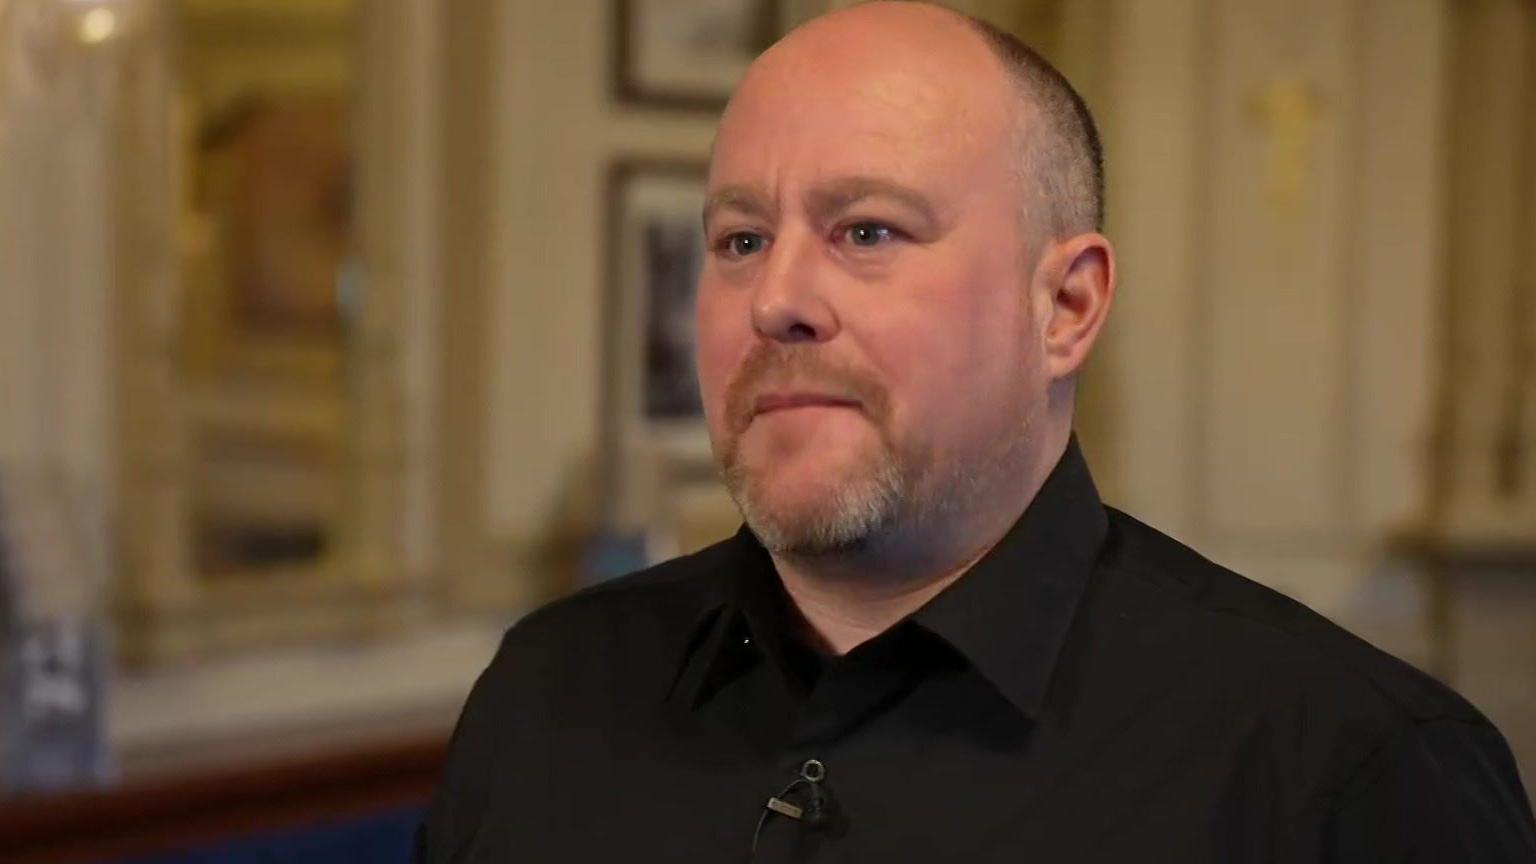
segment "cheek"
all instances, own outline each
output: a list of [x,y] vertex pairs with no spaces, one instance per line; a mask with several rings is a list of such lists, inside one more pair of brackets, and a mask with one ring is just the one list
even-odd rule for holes
[[886,347],[880,362],[889,376],[898,425],[928,439],[936,448],[967,437],[992,422],[1015,412],[1031,390],[1030,345],[1024,304],[998,292],[977,290],[978,282],[966,283],[965,276],[956,276],[954,291],[934,292],[911,312],[883,341]]
[[750,320],[744,311],[733,308],[728,293],[711,287],[705,282],[700,288],[697,306],[696,328],[697,360],[700,389],[706,412],[711,421],[720,415],[726,387],[750,344],[751,337]]
[[930,338],[939,334],[929,329],[920,341],[914,341],[910,352],[901,356],[892,372],[896,424],[916,437],[932,439],[936,446],[953,437],[950,428],[967,426],[968,419],[978,408],[977,401],[987,399],[986,370],[979,369],[970,349],[971,343],[962,338],[959,342]]

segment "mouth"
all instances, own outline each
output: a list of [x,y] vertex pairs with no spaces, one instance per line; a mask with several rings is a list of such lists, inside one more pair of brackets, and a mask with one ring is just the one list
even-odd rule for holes
[[826,407],[860,409],[861,405],[857,400],[826,394],[798,391],[768,393],[761,395],[753,402],[751,415],[753,419],[764,414],[816,407]]

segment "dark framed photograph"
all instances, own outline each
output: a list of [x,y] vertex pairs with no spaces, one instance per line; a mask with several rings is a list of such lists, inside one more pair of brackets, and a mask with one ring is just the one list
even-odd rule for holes
[[615,31],[615,88],[619,101],[653,106],[711,111],[720,109],[751,61],[783,33],[784,13],[782,0],[618,0]]
[[712,471],[712,463],[697,382],[695,354],[695,315],[698,280],[706,252],[701,220],[707,170],[703,161],[627,159],[612,164],[606,182],[606,272],[604,393],[605,409],[604,447],[615,507],[629,512],[645,510],[643,489]]

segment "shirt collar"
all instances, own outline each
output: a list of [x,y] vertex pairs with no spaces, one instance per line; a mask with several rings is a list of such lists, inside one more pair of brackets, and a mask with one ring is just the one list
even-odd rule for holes
[[776,663],[779,672],[785,674],[785,622],[788,601],[769,554],[745,524],[732,537],[700,554],[710,556],[705,566],[712,580],[707,602],[694,622],[668,696],[685,699],[691,708],[704,702],[720,682],[753,660],[766,656]]
[[947,641],[1022,712],[1037,718],[1070,626],[1108,532],[1108,518],[1074,435],[1057,465],[1010,531],[963,576],[913,614],[911,620]]
[[[1107,516],[1074,434],[1056,466],[1012,529],[965,574],[909,617],[911,622],[943,639],[1020,711],[1037,718],[1071,623],[1108,530]],[[733,537],[715,547],[708,559],[716,573],[710,600],[695,620],[669,694],[696,706],[709,697],[721,679],[748,662],[766,656],[785,674],[785,605],[788,601],[768,554],[745,525]]]

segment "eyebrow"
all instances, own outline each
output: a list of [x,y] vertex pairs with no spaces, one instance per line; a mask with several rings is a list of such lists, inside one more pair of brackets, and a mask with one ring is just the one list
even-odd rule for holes
[[813,216],[823,219],[847,209],[864,200],[874,198],[889,199],[912,211],[930,226],[939,223],[937,210],[926,196],[914,189],[895,182],[875,177],[854,176],[830,181],[815,187],[807,193],[808,206]]
[[[936,208],[925,195],[907,186],[877,177],[854,176],[831,180],[813,187],[807,194],[808,208],[813,216],[823,220],[864,200],[875,198],[889,199],[913,211],[930,226],[939,222]],[[748,185],[726,185],[708,194],[703,209],[703,220],[706,230],[713,216],[721,210],[731,209],[753,218],[768,220],[773,217],[775,208],[761,190]]]
[[726,209],[734,210],[751,217],[766,220],[771,219],[773,209],[763,194],[754,188],[746,185],[727,185],[711,192],[707,195],[702,214],[704,226],[707,231],[711,219],[718,211]]

